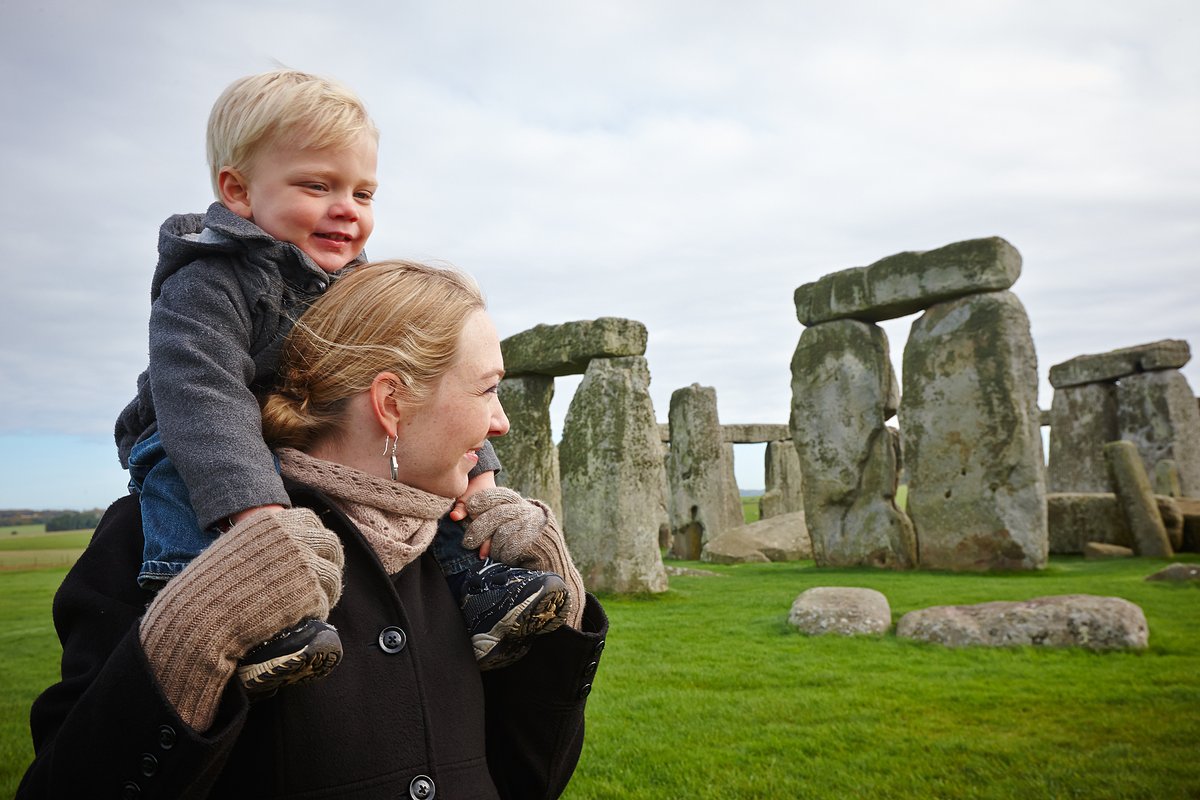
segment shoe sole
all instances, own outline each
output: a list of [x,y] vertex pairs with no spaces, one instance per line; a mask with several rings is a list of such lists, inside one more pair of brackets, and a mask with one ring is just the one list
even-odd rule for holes
[[336,631],[330,629],[319,633],[300,650],[261,662],[239,666],[237,670],[237,676],[245,688],[254,695],[273,691],[284,686],[300,684],[319,679],[329,674],[341,660],[342,650],[340,638]]
[[478,665],[481,670],[495,669],[513,663],[525,655],[529,648],[528,640],[533,636],[551,632],[560,627],[565,620],[564,614],[568,593],[565,587],[544,590],[531,596],[508,612],[489,632],[472,635],[472,643]]

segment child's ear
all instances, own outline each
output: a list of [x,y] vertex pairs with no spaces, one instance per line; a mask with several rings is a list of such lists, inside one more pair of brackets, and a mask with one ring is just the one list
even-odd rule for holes
[[230,211],[247,220],[253,220],[248,185],[243,175],[235,168],[227,166],[221,169],[218,175],[218,187],[221,201]]

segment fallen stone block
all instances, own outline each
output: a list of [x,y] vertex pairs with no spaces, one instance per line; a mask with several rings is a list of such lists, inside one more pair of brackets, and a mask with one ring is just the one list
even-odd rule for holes
[[1082,355],[1049,367],[1049,381],[1052,387],[1057,388],[1091,383],[1116,381],[1127,376],[1147,371],[1180,368],[1190,360],[1190,347],[1187,341],[1168,339],[1102,353]]
[[712,563],[759,563],[771,561],[793,561],[812,558],[812,546],[805,522],[804,512],[800,511],[773,517],[731,529],[708,541],[701,553],[699,560]]
[[840,635],[867,635],[887,633],[891,626],[891,615],[890,606],[884,594],[872,589],[855,587],[813,587],[801,593],[792,604],[788,619],[789,623],[803,633],[811,635],[835,634]]
[[589,362],[594,359],[645,355],[648,338],[647,330],[641,322],[615,317],[602,317],[594,320],[575,321],[554,325],[541,324],[505,339],[500,343],[507,375],[536,374],[558,376],[584,373]]
[[1084,547],[1083,553],[1085,560],[1107,560],[1133,557],[1134,553],[1131,548],[1110,544],[1095,542],[1088,542]]
[[904,252],[884,258],[868,266],[838,271],[796,288],[794,296],[798,319],[805,327],[842,318],[876,322],[916,313],[932,305],[976,293],[1009,289],[1020,275],[1021,257],[1017,250],[1002,238],[992,237],[954,243],[934,250],[919,252]]
[[1015,646],[1080,647],[1093,650],[1144,649],[1148,646],[1148,626],[1142,608],[1122,598],[1078,594],[1036,598],[1021,602],[1007,601],[958,606],[940,606],[912,611],[902,617],[897,626],[896,637],[936,643],[951,647],[976,646]]
[[[1049,553],[1056,555],[1081,554],[1089,541],[1134,548],[1134,539],[1116,495],[1110,492],[1100,493],[1048,493],[1046,497],[1049,543]],[[1155,501],[1170,543],[1175,550],[1184,544],[1185,517],[1180,509],[1182,500],[1156,494]],[[1196,525],[1200,533],[1200,501],[1197,501]]]

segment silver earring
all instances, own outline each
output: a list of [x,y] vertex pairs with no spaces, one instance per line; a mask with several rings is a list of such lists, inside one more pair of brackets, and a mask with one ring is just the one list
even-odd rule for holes
[[385,452],[387,452],[388,439],[391,439],[390,458],[390,465],[391,479],[395,482],[398,478],[398,465],[396,455],[396,450],[398,443],[398,437],[385,437]]

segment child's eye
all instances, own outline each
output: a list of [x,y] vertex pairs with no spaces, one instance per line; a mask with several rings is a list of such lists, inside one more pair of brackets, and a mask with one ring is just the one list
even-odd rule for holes
[[370,202],[373,198],[373,192],[364,190],[355,193],[355,197],[360,200],[366,202]]
[[303,184],[304,188],[315,191],[325,191],[325,185],[320,183],[307,183]]

